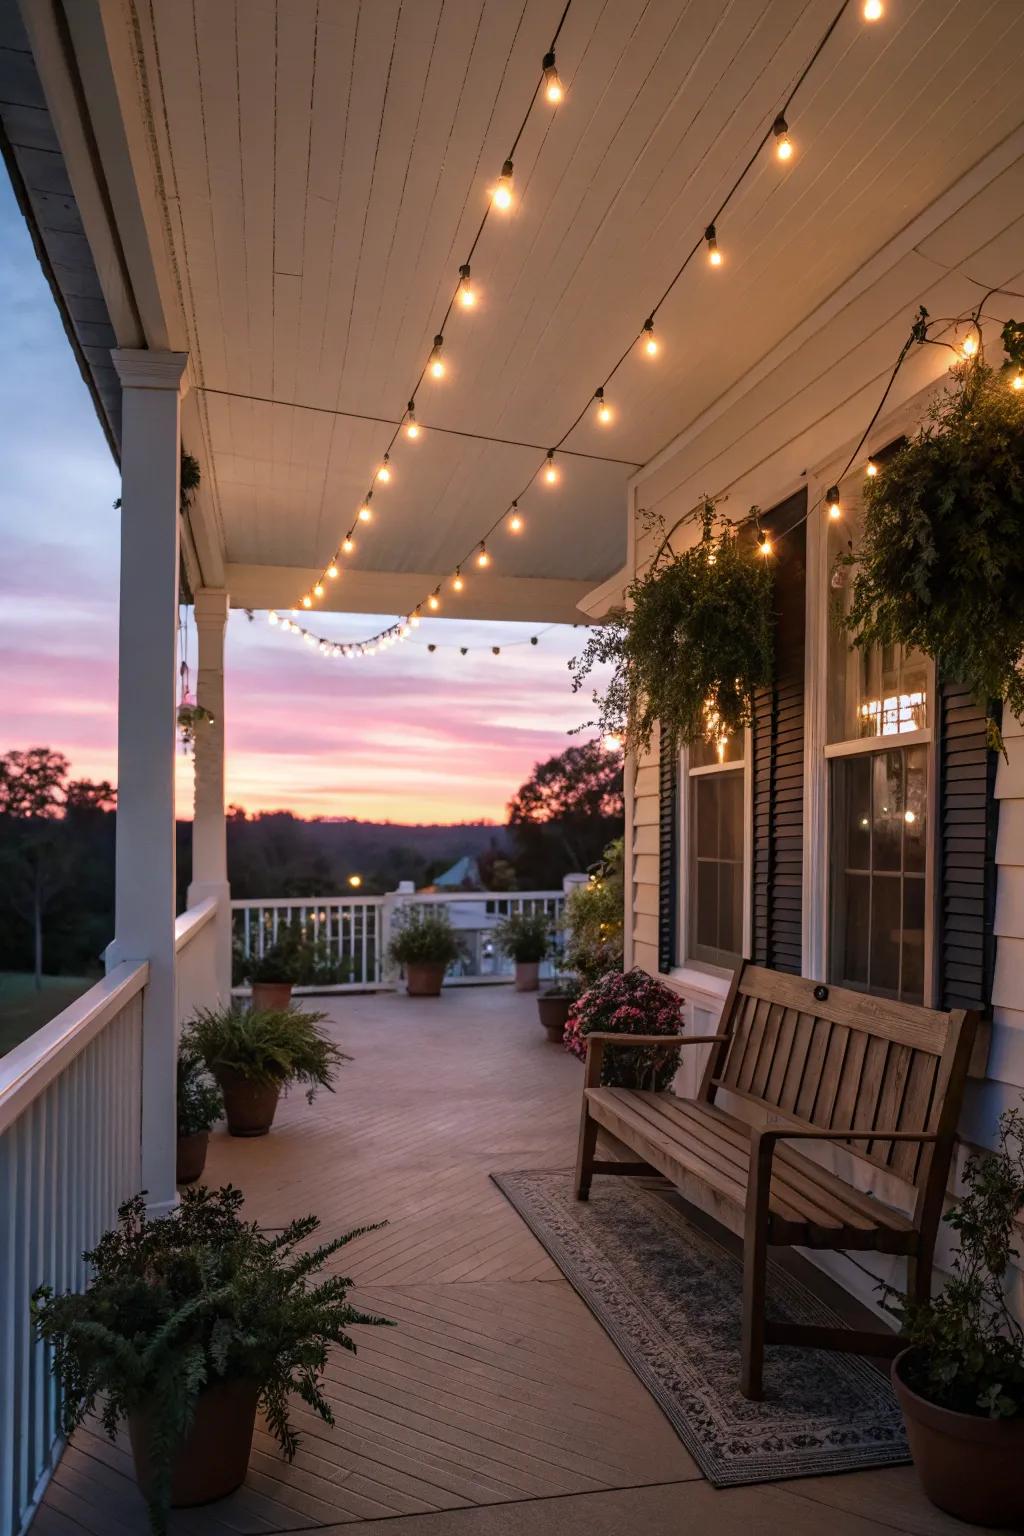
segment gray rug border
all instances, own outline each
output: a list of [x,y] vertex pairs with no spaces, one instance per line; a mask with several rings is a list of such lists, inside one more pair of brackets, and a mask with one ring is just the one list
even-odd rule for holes
[[[831,1455],[817,1447],[815,1464],[799,1466],[781,1473],[762,1458],[749,1461],[743,1471],[731,1474],[707,1448],[690,1426],[678,1404],[644,1358],[638,1354],[600,1298],[589,1294],[573,1259],[556,1235],[539,1227],[515,1190],[505,1182],[519,1177],[545,1174],[572,1179],[570,1170],[545,1168],[491,1172],[490,1178],[544,1248],[661,1409],[708,1482],[717,1488],[724,1488],[793,1481],[802,1478],[838,1475],[912,1464],[909,1448],[901,1452],[896,1446],[862,1449],[863,1460],[857,1465],[847,1450]],[[803,1284],[769,1259],[769,1279],[773,1287],[789,1291],[814,1321],[844,1325],[838,1314]],[[736,1257],[711,1234],[701,1230],[701,1237],[719,1247],[728,1260],[738,1265]],[[631,1179],[618,1181],[636,1193],[642,1193]],[[679,1215],[664,1201],[666,1216],[680,1220]],[[844,1358],[868,1371],[868,1367],[851,1355]]]

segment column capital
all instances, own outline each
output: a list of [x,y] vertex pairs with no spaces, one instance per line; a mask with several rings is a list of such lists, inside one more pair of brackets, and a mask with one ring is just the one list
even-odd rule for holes
[[111,358],[123,388],[176,391],[183,396],[188,390],[187,367],[188,353],[145,349],[113,348]]
[[194,617],[197,628],[209,625],[224,625],[227,619],[229,606],[229,594],[225,588],[200,587],[195,590],[193,598]]

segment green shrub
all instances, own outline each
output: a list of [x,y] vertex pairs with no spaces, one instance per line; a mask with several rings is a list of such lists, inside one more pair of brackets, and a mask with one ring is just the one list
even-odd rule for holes
[[343,1053],[320,1027],[327,1014],[294,1008],[279,1010],[253,1010],[236,1000],[226,1007],[198,1010],[183,1031],[183,1046],[198,1055],[215,1077],[223,1070],[235,1072],[254,1083],[286,1087],[294,1081],[306,1084],[307,1100],[311,1103],[318,1086],[332,1091],[338,1067],[352,1059]]
[[179,1051],[177,1063],[177,1133],[180,1138],[210,1130],[224,1114],[221,1091],[206,1069],[204,1061],[197,1051],[183,1043]]
[[534,963],[542,961],[550,953],[552,944],[552,925],[548,916],[541,911],[529,913],[522,911],[510,913],[494,929],[494,938],[499,951],[517,963]]
[[127,1416],[142,1409],[152,1416],[153,1485],[148,1503],[154,1532],[166,1531],[173,1457],[190,1426],[199,1394],[207,1385],[247,1379],[258,1383],[268,1425],[289,1461],[299,1444],[289,1418],[289,1397],[296,1393],[329,1425],[335,1421],[320,1386],[331,1343],[356,1352],[347,1330],[351,1324],[385,1324],[387,1320],[359,1312],[346,1301],[351,1280],[335,1275],[313,1281],[327,1260],[368,1228],[361,1228],[311,1249],[307,1243],[321,1225],[312,1214],[294,1221],[272,1237],[241,1217],[242,1192],[229,1188],[213,1191],[201,1186],[182,1191],[181,1206],[173,1218],[148,1220],[141,1194],[121,1206],[118,1224],[85,1256],[93,1275],[85,1292],[56,1295],[46,1286],[35,1292],[32,1305],[36,1331],[53,1349],[53,1373],[60,1386],[62,1428],[68,1436],[98,1404],[102,1422],[111,1439]]
[[295,986],[327,986],[351,980],[355,965],[350,958],[340,959],[335,956],[325,938],[314,936],[313,926],[297,917],[279,926],[276,939],[266,946],[262,955],[239,956],[234,979],[245,982],[287,983]]
[[399,965],[434,963],[449,965],[459,957],[459,945],[447,912],[434,905],[419,905],[403,908],[396,919],[396,928],[389,945],[388,954],[392,963]]
[[623,962],[624,898],[624,844],[620,837],[608,845],[601,863],[592,870],[587,884],[576,887],[567,897],[564,922],[568,935],[564,958],[567,968],[576,972],[588,986],[607,973],[621,971]]

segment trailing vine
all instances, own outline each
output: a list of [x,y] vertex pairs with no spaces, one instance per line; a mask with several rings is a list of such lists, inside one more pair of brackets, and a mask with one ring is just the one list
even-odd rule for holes
[[[769,564],[748,533],[742,534],[705,499],[701,511],[702,537],[683,553],[674,553],[666,536],[647,569],[633,580],[626,594],[628,606],[593,634],[583,652],[570,663],[574,691],[579,691],[596,666],[611,665],[613,675],[603,694],[593,694],[598,718],[587,723],[621,738],[627,751],[637,753],[649,750],[655,725],[679,746],[718,741],[750,724],[753,693],[771,681],[773,661],[773,580]],[[663,520],[655,516],[647,519],[648,533],[664,534]]]
[[[854,568],[850,608],[844,621],[856,647],[902,644],[933,656],[942,675],[967,685],[986,709],[1001,700],[1018,720],[1024,720],[1024,388],[1024,328],[1011,319],[1001,333],[1007,361],[997,372],[977,355],[953,366],[953,385],[932,406],[923,428],[864,484],[864,531],[859,549],[840,558]],[[1003,746],[996,718],[988,713],[988,744],[998,750]]]

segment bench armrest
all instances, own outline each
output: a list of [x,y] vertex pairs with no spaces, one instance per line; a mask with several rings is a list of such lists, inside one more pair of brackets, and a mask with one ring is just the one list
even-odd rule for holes
[[746,1206],[746,1231],[748,1236],[763,1230],[767,1220],[773,1156],[777,1143],[787,1140],[888,1141],[934,1143],[939,1139],[937,1133],[920,1130],[901,1130],[887,1132],[878,1128],[867,1129],[847,1128],[832,1129],[755,1127],[752,1131]]
[[680,1045],[726,1041],[729,1037],[725,1035],[688,1036],[680,1035],[651,1035],[629,1034],[618,1032],[595,1032],[583,1036],[589,1049],[591,1042],[598,1042],[629,1047],[635,1047],[659,1045]]

